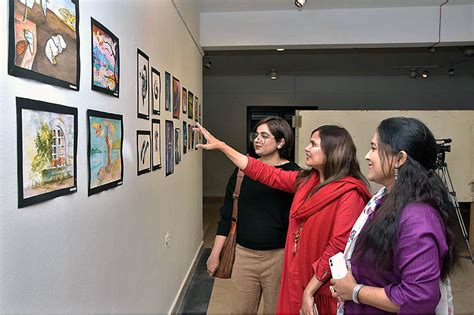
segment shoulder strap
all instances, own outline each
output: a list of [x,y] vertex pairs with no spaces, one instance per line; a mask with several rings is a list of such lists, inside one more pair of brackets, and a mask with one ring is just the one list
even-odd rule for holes
[[232,222],[237,222],[238,208],[238,199],[240,194],[240,190],[244,175],[243,171],[239,169],[237,175],[235,190],[233,194],[233,203],[232,218]]

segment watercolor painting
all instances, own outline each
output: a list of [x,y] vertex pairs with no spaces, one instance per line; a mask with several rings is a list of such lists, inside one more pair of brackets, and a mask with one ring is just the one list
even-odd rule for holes
[[77,192],[77,109],[70,107],[17,97],[17,126],[18,208],[24,207],[64,195]]
[[149,119],[150,110],[149,101],[149,57],[144,52],[137,48],[137,118]]
[[9,0],[10,13],[9,20],[9,48],[8,73],[13,76],[22,77],[75,90],[79,90],[80,69],[78,16],[79,10],[78,0]]
[[181,91],[180,80],[175,77],[173,77],[173,118],[179,119],[180,111]]
[[122,115],[108,113],[91,110],[87,110],[88,132],[88,173],[89,177],[88,188],[88,196],[92,195],[108,189],[122,185],[123,179],[123,119]]
[[187,89],[183,87],[182,90],[182,111],[185,115],[187,112]]
[[193,115],[194,111],[193,102],[194,96],[192,92],[190,91],[188,91],[188,117],[189,119],[193,119]]
[[165,150],[166,158],[166,176],[173,174],[174,170],[174,130],[173,121],[167,120],[166,119],[165,126],[165,140],[166,146]]
[[152,103],[152,110],[153,114],[158,115],[160,115],[161,101],[161,83],[160,72],[156,69],[152,67],[152,79],[151,83]]
[[167,111],[171,111],[171,77],[170,73],[166,72],[165,73],[165,110]]
[[120,69],[119,64],[119,40],[113,33],[100,23],[91,17],[91,28],[92,68],[92,77],[91,86],[92,90],[99,91],[119,98]]
[[188,130],[186,121],[183,121],[183,154],[186,154],[187,152],[187,143],[188,135],[187,137],[188,131],[186,130]]
[[147,173],[151,171],[151,139],[149,130],[137,130],[137,175],[141,175]]
[[156,119],[152,119],[152,148],[153,146],[152,153],[152,170],[154,171],[161,168],[161,139],[160,120]]
[[181,162],[181,132],[180,128],[176,128],[175,131],[175,161],[176,165],[180,164]]

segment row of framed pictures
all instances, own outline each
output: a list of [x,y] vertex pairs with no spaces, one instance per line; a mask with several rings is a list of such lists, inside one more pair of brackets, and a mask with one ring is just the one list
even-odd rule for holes
[[[17,141],[18,207],[21,208],[64,195],[77,192],[77,154],[78,112],[76,108],[29,99],[16,97],[17,113]],[[87,154],[88,158],[88,196],[123,184],[123,116],[88,109],[87,114],[88,136]],[[138,175],[161,168],[161,137],[160,120],[152,119],[151,130],[137,131],[137,171]],[[183,121],[183,136],[179,127],[174,129],[173,121],[166,120],[166,176],[172,174],[174,170],[174,165],[181,162],[181,147],[184,153],[195,148],[195,139],[191,124]]]

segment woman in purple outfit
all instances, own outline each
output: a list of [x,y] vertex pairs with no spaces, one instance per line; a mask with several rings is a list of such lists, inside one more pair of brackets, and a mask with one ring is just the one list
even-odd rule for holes
[[344,253],[349,269],[347,276],[342,279],[331,279],[333,296],[339,299],[338,314],[384,314],[391,313],[416,314],[453,313],[452,298],[448,276],[456,263],[457,259],[453,229],[455,222],[454,210],[447,191],[442,181],[435,171],[436,157],[436,144],[433,134],[421,121],[412,118],[396,117],[383,120],[378,127],[372,140],[370,150],[366,156],[368,163],[368,179],[384,186],[369,202],[353,228]]

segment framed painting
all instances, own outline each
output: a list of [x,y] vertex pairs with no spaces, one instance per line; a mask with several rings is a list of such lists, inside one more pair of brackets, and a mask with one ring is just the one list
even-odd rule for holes
[[9,48],[8,73],[14,76],[26,78],[49,84],[63,87],[75,90],[79,90],[80,71],[79,10],[78,0],[57,0],[53,1],[23,0],[9,0]]
[[187,89],[183,87],[182,90],[182,111],[185,115],[187,112]]
[[92,69],[91,89],[111,95],[119,98],[120,69],[119,63],[119,39],[108,29],[100,23],[91,17],[91,41],[92,61],[91,65]]
[[[194,150],[195,148],[195,132],[191,132],[191,149]],[[191,126],[191,131],[193,127],[194,126]]]
[[18,188],[18,207],[20,208],[72,193],[77,192],[77,122],[78,112],[76,108],[16,97],[17,109],[17,160]]
[[199,101],[197,96],[195,96],[194,103],[194,107],[195,111],[194,116],[195,121],[198,122],[199,120],[199,105],[200,107]]
[[183,121],[183,154],[186,154],[187,152],[187,134],[188,134],[187,130],[188,130],[186,121]]
[[181,162],[181,132],[180,128],[176,128],[175,131],[175,161],[176,165],[180,164]]
[[137,48],[137,118],[149,119],[149,88],[149,58],[144,52]]
[[152,95],[152,110],[153,114],[158,115],[160,115],[161,99],[161,81],[160,72],[156,69],[152,67],[152,79],[151,83]]
[[161,139],[160,120],[156,119],[152,119],[152,148],[153,146],[152,153],[152,170],[154,171],[161,168]]
[[87,111],[88,133],[88,180],[88,196],[92,195],[108,189],[122,185],[123,181],[123,116],[121,115],[97,111],[88,109]]
[[171,111],[171,77],[170,73],[166,72],[165,73],[165,110],[167,111]]
[[194,133],[192,129],[192,127],[189,123],[188,125],[188,144],[187,142],[188,151],[192,150],[191,149],[191,142],[192,134]]
[[137,175],[141,175],[147,173],[151,171],[151,139],[149,130],[137,130]]
[[165,151],[166,176],[173,174],[174,170],[174,132],[173,121],[167,120],[166,119],[165,126],[165,137],[166,149],[165,147],[166,153]]
[[180,111],[181,89],[180,84],[179,78],[178,80],[176,77],[173,77],[173,118],[179,119]]
[[192,92],[190,91],[188,91],[188,117],[189,119],[193,119],[193,109],[194,111],[193,102],[194,96]]

